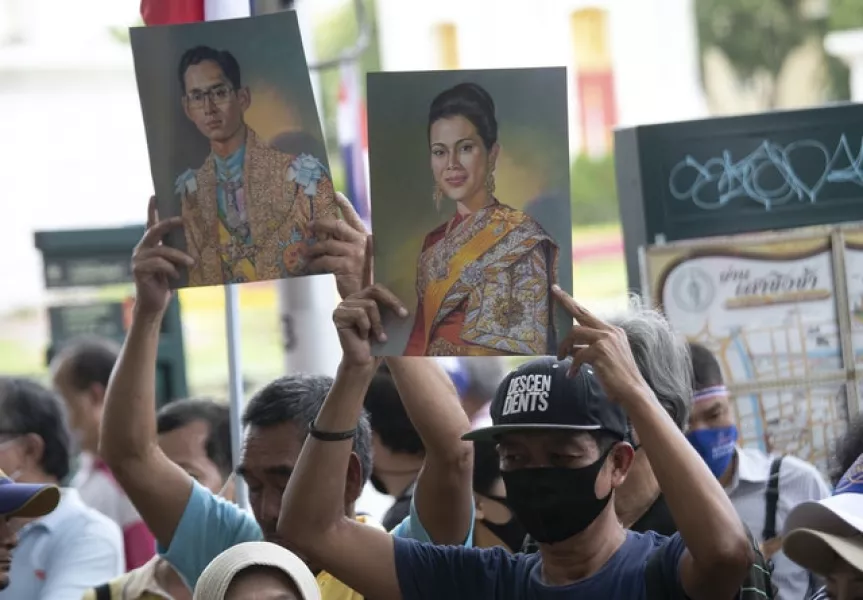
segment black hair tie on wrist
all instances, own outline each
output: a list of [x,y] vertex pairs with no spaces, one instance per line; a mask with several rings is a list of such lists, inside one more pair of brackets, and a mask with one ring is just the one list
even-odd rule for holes
[[354,438],[357,433],[357,427],[351,430],[339,432],[331,432],[318,430],[313,422],[309,427],[309,435],[318,440],[326,442],[333,442],[346,440]]

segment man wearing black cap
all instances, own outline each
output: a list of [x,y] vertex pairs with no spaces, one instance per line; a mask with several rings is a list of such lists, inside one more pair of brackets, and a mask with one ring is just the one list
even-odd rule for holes
[[[401,313],[402,304],[386,289],[375,285],[346,299],[333,314],[344,354],[336,381],[314,424],[285,492],[279,529],[286,542],[366,597],[412,600],[498,598],[589,598],[637,600],[647,598],[645,570],[649,558],[659,551],[664,597],[685,597],[691,600],[734,599],[752,562],[752,548],[740,520],[716,480],[660,404],[638,370],[624,332],[594,317],[557,286],[553,294],[577,322],[560,347],[561,359],[539,358],[510,373],[500,386],[491,407],[492,427],[467,433],[465,439],[490,439],[498,442],[508,501],[520,522],[540,544],[537,555],[511,555],[502,549],[444,547],[394,539],[345,518],[339,511],[345,481],[321,475],[316,464],[347,465],[359,409],[345,410],[352,398],[363,394],[376,369],[369,340],[385,338],[380,317],[381,309]],[[626,441],[627,414],[637,432],[680,532],[668,538],[650,532],[643,534],[627,531],[619,524],[612,499],[632,463],[633,449]]]

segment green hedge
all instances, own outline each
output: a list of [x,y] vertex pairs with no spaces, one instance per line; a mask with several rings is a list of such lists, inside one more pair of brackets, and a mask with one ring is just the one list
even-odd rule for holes
[[602,158],[594,159],[581,154],[573,163],[570,171],[571,201],[573,221],[583,225],[611,223],[619,221],[619,209],[617,196],[613,153]]

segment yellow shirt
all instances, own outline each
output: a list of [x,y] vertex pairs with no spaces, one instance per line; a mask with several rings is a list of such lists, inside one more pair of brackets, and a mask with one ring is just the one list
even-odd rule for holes
[[[316,579],[321,592],[321,600],[363,600],[364,597],[341,582],[328,573],[323,571],[316,576]],[[378,528],[382,531],[385,531],[384,527],[365,516],[358,516],[356,520],[362,523]]]

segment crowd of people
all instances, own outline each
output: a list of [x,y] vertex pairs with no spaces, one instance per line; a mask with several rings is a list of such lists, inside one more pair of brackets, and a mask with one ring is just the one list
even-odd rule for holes
[[[558,287],[552,294],[574,321],[556,356],[535,357],[508,373],[496,357],[445,359],[373,356],[371,342],[385,338],[381,315],[388,311],[405,318],[409,312],[390,291],[370,281],[371,237],[342,197],[343,222],[316,224],[336,233],[328,246],[342,299],[333,316],[343,353],[336,377],[292,373],[266,384],[245,404],[241,463],[233,466],[228,408],[216,400],[192,398],[157,407],[155,381],[160,325],[172,293],[170,283],[190,257],[160,242],[183,218],[159,221],[151,202],[148,228],[132,259],[136,291],[134,317],[122,348],[102,339],[75,340],[51,362],[52,390],[24,379],[0,378],[0,598],[46,600],[161,600],[262,598],[348,600],[364,598],[417,600],[587,598],[725,600],[735,598],[806,600],[863,598],[863,421],[853,422],[837,446],[830,485],[815,467],[793,456],[773,456],[739,445],[732,400],[716,359],[707,347],[683,341],[660,314],[634,303],[624,317],[611,323],[597,317]],[[364,488],[392,497],[382,522],[356,508]],[[248,484],[250,511],[234,503],[234,477]]]

